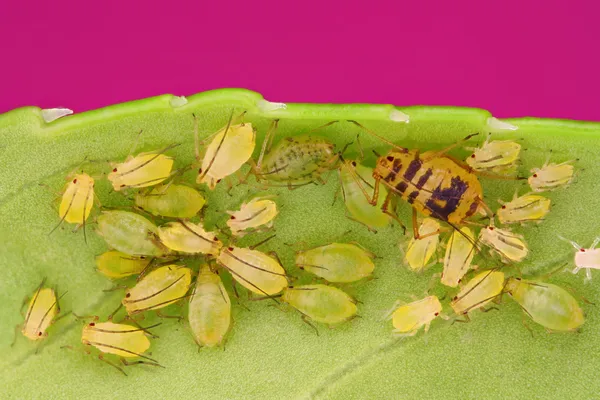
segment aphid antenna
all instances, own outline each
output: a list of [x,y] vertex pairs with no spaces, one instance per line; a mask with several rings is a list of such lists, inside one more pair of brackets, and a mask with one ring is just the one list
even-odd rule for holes
[[215,241],[204,237],[196,232],[186,224],[186,221],[182,219],[177,219],[177,220],[184,228],[195,236],[207,242],[211,243],[211,245],[215,243]]
[[[186,298],[191,297],[191,294],[186,294],[186,295],[176,298],[167,300],[142,309],[138,309],[132,312],[131,315],[133,315],[141,313],[165,304],[173,303]],[[177,317],[160,315],[157,311],[157,315],[160,317],[173,318],[177,318],[181,319],[183,317]]]
[[252,251],[253,250],[269,241],[275,237],[276,237],[276,234],[273,234],[265,239],[249,247]]
[[462,299],[472,292],[474,290],[488,278],[491,274],[499,269],[500,268],[495,268],[488,270],[488,273],[478,282],[471,288],[459,298],[457,296],[456,300]]
[[[264,294],[268,297],[273,297],[267,293],[262,289],[252,282],[242,276],[225,265],[220,263],[222,267],[228,270],[231,274],[236,276],[244,281]],[[275,298],[271,299],[278,305],[279,305],[279,303]],[[257,267],[252,266],[256,269]],[[264,271],[266,270],[260,269]],[[267,271],[265,272],[269,272],[271,271]],[[233,256],[231,253],[230,254]]]
[[207,167],[199,176],[200,179],[204,178],[213,165],[216,158],[223,144],[226,137],[231,126],[234,112],[234,108],[232,108],[226,127],[220,141],[214,154]]
[[[504,293],[502,290],[499,294],[486,298],[476,303],[470,307],[464,310],[463,313],[466,314],[470,312],[472,310],[487,302],[503,295]],[[495,309],[498,310],[498,308],[494,307]],[[490,309],[486,310],[489,311],[489,310]]]
[[250,301],[259,301],[271,299],[281,298],[283,294],[281,293],[277,294],[268,296],[254,297],[247,299]]
[[388,140],[382,136],[367,128],[361,124],[354,120],[347,120],[347,122],[349,122],[355,125],[373,136],[374,136],[383,142],[399,150],[403,151],[403,152],[407,150],[406,148],[399,146]]
[[315,330],[316,335],[319,336],[319,332],[316,326],[315,326],[309,321],[310,317],[298,310],[296,311],[300,312],[302,321],[308,325]]
[[[266,152],[271,148],[272,144],[275,134],[278,128],[279,119],[274,119],[271,123],[264,138],[260,153],[259,158],[255,166],[255,170],[257,174],[261,170],[262,164],[263,159]],[[248,175],[251,173],[249,171]]]
[[322,266],[306,264],[296,264],[300,269],[304,270],[306,268],[304,267],[316,268],[326,270],[328,270],[328,268]]
[[[124,302],[129,303],[134,303],[147,300],[158,295],[162,293],[174,285],[179,281],[186,275],[182,274],[181,276],[167,286],[148,296],[136,299],[131,300],[127,300],[128,296],[126,294],[126,299],[124,299]],[[166,301],[169,302],[171,301]]]

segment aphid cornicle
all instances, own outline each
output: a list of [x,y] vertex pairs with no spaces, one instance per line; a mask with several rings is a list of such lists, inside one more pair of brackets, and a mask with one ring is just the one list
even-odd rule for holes
[[[142,364],[159,367],[163,367],[156,360],[151,358],[144,354],[150,346],[150,341],[147,336],[151,334],[147,330],[160,325],[158,324],[144,328],[123,324],[118,324],[111,322],[97,322],[97,316],[93,322],[84,325],[82,332],[81,341],[85,346],[92,346],[96,348],[101,352],[98,356],[98,358],[117,369],[125,375],[127,375],[121,367],[104,358],[103,353],[112,354],[119,357],[124,366],[136,364]],[[144,359],[131,362],[126,360],[132,358],[139,358]]]
[[226,223],[234,236],[242,236],[249,231],[256,230],[262,227],[267,229],[273,227],[273,221],[278,213],[277,204],[272,200],[272,196],[255,197],[248,202],[244,202],[238,211],[226,211],[231,216]]
[[301,313],[305,317],[313,321],[331,325],[339,324],[356,316],[357,310],[356,301],[342,290],[331,286],[319,284],[307,285],[289,287],[284,290],[281,300],[290,305]]
[[63,221],[77,225],[76,229],[83,226],[85,235],[85,224],[90,214],[94,204],[94,179],[86,174],[83,173],[74,175],[66,186],[61,199],[59,210],[60,221],[52,231],[56,230],[60,226]]
[[141,188],[155,185],[162,182],[170,177],[173,164],[173,159],[163,153],[177,145],[172,145],[161,150],[143,153],[141,153],[134,157],[129,155],[123,163],[114,164],[112,170],[108,175],[108,179],[112,184],[114,190],[118,191],[130,188]]
[[185,298],[191,283],[192,275],[192,270],[188,268],[175,265],[167,265],[156,269],[149,273],[132,288],[128,289],[122,301],[129,315],[137,314],[149,310],[157,310],[167,306]]
[[197,190],[185,185],[168,184],[166,185],[159,185],[149,190],[136,193],[135,198],[135,205],[140,209],[156,216],[161,216],[175,218],[190,218],[196,215],[206,203],[205,199]]
[[103,211],[97,219],[97,233],[102,236],[109,246],[119,251],[130,255],[137,256],[143,255],[148,256],[163,256],[169,252],[167,248],[162,245],[158,239],[158,229],[154,224],[142,216],[134,213],[126,211],[115,210],[113,211]]
[[419,227],[419,234],[421,238],[412,238],[407,247],[404,258],[405,261],[412,271],[417,272],[421,272],[430,266],[429,262],[435,253],[439,243],[439,234],[440,226],[438,222],[431,218],[425,218]]
[[188,314],[188,320],[196,342],[199,346],[213,347],[221,344],[230,327],[231,319],[231,304],[229,296],[218,274],[214,273],[207,264],[200,267],[200,271],[196,281],[195,289],[190,299]]
[[501,206],[496,213],[501,224],[506,224],[532,222],[541,222],[546,215],[550,210],[551,200],[542,196],[533,194],[526,194],[518,197],[516,192],[513,198],[510,202],[499,201]]
[[[324,138],[310,135],[303,135],[284,138],[271,148],[272,142],[279,122],[274,120],[265,138],[259,158],[253,171],[258,180],[265,180],[269,182],[282,183],[289,185],[290,187],[303,185],[320,180],[320,176],[325,172],[335,167],[339,157],[335,150],[335,145]],[[338,121],[334,121],[312,130],[315,131],[326,127]]]
[[222,246],[222,242],[217,238],[215,233],[205,231],[201,223],[196,224],[188,221],[181,220],[174,222],[170,222],[158,228],[158,236],[162,244],[172,250],[179,252],[193,254],[204,254],[216,256],[219,252]]
[[104,253],[96,257],[96,269],[110,279],[118,279],[133,275],[139,274],[147,268],[152,261],[152,257],[141,256],[137,257],[113,250]]
[[[205,183],[212,191],[222,179],[231,175],[238,171],[250,158],[254,150],[256,142],[256,133],[251,123],[245,123],[233,124],[233,110],[225,127],[214,134],[210,136],[212,140],[205,150],[201,165],[198,170],[197,183]],[[194,115],[194,129],[196,149],[196,159],[200,161],[200,143],[198,137],[198,125],[196,117]]]
[[549,163],[549,158],[541,168],[535,168],[531,169],[532,175],[528,178],[528,182],[531,188],[534,192],[541,192],[550,190],[567,185],[572,181],[574,174],[574,166],[570,164],[574,161],[567,161],[559,164],[553,163]]
[[35,341],[42,340],[48,336],[47,329],[53,322],[60,311],[58,299],[54,290],[50,288],[43,288],[45,281],[44,279],[30,298],[24,322],[21,326],[21,333],[30,340]]
[[595,248],[600,242],[600,237],[597,237],[593,242],[590,247],[586,249],[575,242],[559,236],[559,238],[566,241],[572,245],[576,250],[574,258],[575,268],[571,273],[576,274],[582,269],[585,269],[586,275],[586,281],[590,281],[592,278],[592,269],[600,269],[600,249]]
[[247,248],[243,248],[232,246],[227,248],[222,249],[217,258],[217,262],[232,274],[233,278],[244,287],[252,292],[262,295],[270,296],[281,292],[288,284],[287,276],[284,269],[279,262],[272,257],[260,251]]
[[360,164],[354,160],[343,160],[338,169],[342,193],[347,212],[347,217],[365,225],[371,230],[375,231],[376,229],[383,228],[389,225],[392,218],[381,210],[385,197],[387,197],[387,190],[385,187],[381,189],[382,194],[376,206],[371,205],[367,199],[364,193],[372,192],[374,187],[375,181],[373,177],[373,169]]
[[488,171],[502,174],[506,174],[515,172],[518,161],[521,148],[520,144],[514,141],[508,140],[504,140],[490,141],[491,134],[480,148],[467,148],[473,152],[465,161],[470,167],[477,171]]
[[495,253],[499,255],[502,262],[507,264],[524,260],[529,251],[527,245],[523,240],[523,236],[512,232],[507,229],[499,229],[492,224],[481,229],[479,236],[479,243],[486,245],[490,248],[490,253]]
[[469,271],[474,256],[477,251],[474,244],[475,240],[473,232],[467,227],[463,227],[459,229],[462,232],[453,231],[448,241],[444,259],[444,265],[441,280],[441,284],[451,287],[456,287],[459,283],[464,275]]
[[519,304],[525,313],[535,322],[552,331],[573,331],[579,328],[584,322],[584,316],[582,310],[574,297],[565,290],[555,285],[537,281],[527,280],[523,280],[519,278],[509,278],[507,282],[505,290],[510,296],[514,300]]
[[459,292],[453,299],[450,304],[456,315],[465,315],[468,319],[468,313],[475,308],[482,308],[490,302],[501,295],[505,284],[504,273],[496,270],[489,270],[480,273],[471,279]]
[[392,321],[394,329],[394,333],[399,336],[413,336],[418,333],[421,327],[424,327],[424,331],[428,332],[431,322],[439,316],[442,310],[442,306],[437,296],[428,296],[410,303],[401,305],[397,303],[394,307],[389,317]]
[[336,282],[340,283],[353,282],[371,276],[375,266],[372,259],[374,255],[356,244],[348,243],[332,243],[327,245],[321,246],[296,253],[296,257],[295,261],[297,266],[330,282]]

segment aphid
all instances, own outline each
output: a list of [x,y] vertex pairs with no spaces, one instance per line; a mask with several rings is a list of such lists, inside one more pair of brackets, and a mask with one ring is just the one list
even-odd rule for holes
[[157,310],[167,306],[185,298],[191,283],[192,275],[192,270],[188,268],[175,265],[167,265],[156,269],[149,273],[132,288],[128,289],[122,302],[130,316],[149,310]]
[[[278,121],[274,121],[265,138],[258,161],[254,170],[257,179],[278,183],[284,183],[291,187],[298,186],[321,180],[321,175],[325,172],[334,168],[339,157],[335,150],[335,145],[323,138],[309,135],[303,135],[284,138],[271,148],[274,134],[277,129]],[[315,131],[326,127],[338,121],[333,121],[311,131]]]
[[375,182],[372,196],[369,200],[372,205],[378,204],[381,182],[389,189],[387,196],[382,205],[382,210],[387,211],[392,196],[396,195],[411,204],[413,211],[413,230],[415,238],[420,237],[416,221],[418,213],[438,219],[448,223],[454,227],[464,224],[465,219],[473,215],[481,208],[491,217],[491,212],[484,202],[482,188],[476,173],[445,154],[454,147],[476,135],[469,135],[461,141],[439,151],[428,151],[421,154],[418,149],[411,150],[398,146],[364,127],[356,121],[350,121],[395,148],[387,154],[378,158],[373,174]]
[[479,236],[479,242],[490,247],[490,253],[497,253],[500,257],[502,262],[505,263],[519,262],[526,258],[528,254],[528,249],[527,245],[523,240],[523,236],[512,232],[507,229],[499,229],[492,224],[481,229]]
[[429,262],[435,253],[439,242],[439,234],[440,226],[438,222],[431,218],[425,218],[419,228],[419,238],[412,238],[407,247],[404,257],[405,261],[412,271],[417,272],[421,272],[430,266]]
[[471,279],[459,292],[451,301],[450,305],[457,315],[464,315],[468,318],[468,313],[475,308],[482,308],[487,304],[496,298],[501,295],[505,283],[504,278],[504,273],[496,270],[489,270],[480,273]]
[[[105,359],[103,354],[113,354],[119,357],[124,366],[140,364],[162,367],[156,360],[151,358],[144,354],[150,346],[150,341],[147,336],[152,336],[147,330],[157,326],[161,323],[145,328],[138,327],[125,324],[118,324],[111,322],[105,322],[99,323],[96,316],[93,322],[84,325],[81,338],[82,343],[87,346],[92,346],[96,348],[101,352],[98,356],[99,359],[116,368],[125,375],[127,375],[121,367],[110,361]],[[144,359],[131,362],[126,359],[138,357]]]
[[528,182],[534,192],[541,192],[554,189],[568,184],[572,181],[574,174],[574,166],[570,164],[574,161],[567,161],[559,164],[551,163],[550,164],[548,159],[545,164],[540,168],[535,168],[531,169],[532,175],[528,178]]
[[550,209],[551,200],[542,196],[531,194],[526,194],[518,197],[516,192],[513,199],[507,203],[499,201],[502,205],[497,211],[497,215],[500,222],[502,224],[522,223],[532,221],[537,222],[541,222]]
[[373,191],[375,180],[373,177],[373,169],[362,165],[353,160],[344,160],[338,169],[342,193],[347,212],[347,217],[365,225],[371,230],[375,231],[378,228],[383,228],[389,225],[392,217],[381,210],[385,196],[387,198],[387,190],[384,186],[381,190],[383,195],[376,206],[371,205],[367,199],[368,193]]
[[200,269],[194,292],[190,300],[188,315],[188,320],[196,342],[200,346],[214,347],[221,344],[230,327],[231,319],[231,303],[227,292],[218,274],[212,272],[209,266],[205,264]]
[[196,190],[186,185],[167,184],[157,186],[148,191],[135,193],[135,203],[138,208],[157,216],[176,218],[190,218],[196,215],[202,208],[206,202],[205,198]]
[[[225,127],[214,134],[210,136],[212,140],[205,150],[201,165],[198,171],[197,183],[206,183],[211,190],[215,188],[217,183],[236,172],[249,160],[254,150],[256,142],[256,133],[251,123],[232,124],[233,112],[232,113]],[[196,117],[194,115],[194,127],[196,150],[196,159],[200,161],[200,143],[198,137],[198,125]]]
[[155,185],[160,183],[170,177],[173,164],[173,159],[163,153],[170,149],[178,145],[171,145],[161,150],[144,153],[141,153],[134,157],[130,155],[123,163],[114,164],[112,171],[108,174],[108,178],[112,185],[115,191],[118,191],[130,188],[141,188]]
[[302,315],[303,319],[307,318],[313,321],[330,325],[334,325],[348,320],[356,316],[357,310],[356,301],[342,290],[331,286],[319,284],[307,285],[289,287],[285,289],[281,298],[283,302],[288,304],[299,311]]
[[507,140],[490,141],[491,134],[480,148],[467,148],[473,152],[465,161],[470,167],[477,171],[488,171],[496,173],[505,174],[514,172],[518,163],[521,146],[518,142]]
[[584,316],[582,310],[574,297],[565,290],[555,285],[537,281],[527,280],[523,280],[519,278],[509,278],[507,282],[505,291],[519,304],[525,313],[531,317],[533,321],[552,331],[573,331],[579,328],[584,322]]
[[179,252],[193,254],[204,254],[217,256],[223,243],[216,237],[215,232],[209,232],[205,231],[201,223],[195,224],[188,221],[180,220],[175,222],[170,222],[158,228],[158,236],[161,242],[169,249]]
[[270,296],[279,293],[287,286],[288,282],[285,271],[279,262],[272,257],[260,251],[247,248],[243,248],[231,246],[227,248],[223,248],[217,258],[218,263],[230,272],[235,280],[250,291],[258,294]]
[[574,260],[576,266],[572,273],[577,274],[582,269],[586,269],[586,281],[590,281],[592,278],[592,269],[600,269],[600,249],[596,249],[596,247],[600,241],[600,237],[596,238],[588,249],[581,246],[575,242],[559,236],[559,238],[568,242],[576,249]]
[[248,202],[242,204],[239,211],[227,211],[231,218],[226,222],[231,231],[234,236],[242,236],[248,232],[261,227],[272,228],[274,218],[278,215],[277,204],[271,199],[272,195],[267,197],[257,197]]
[[332,243],[326,245],[303,251],[297,252],[295,261],[297,266],[330,282],[353,282],[371,276],[375,266],[372,259],[374,255],[356,244],[344,243]]
[[67,184],[62,196],[61,202],[59,208],[60,221],[51,232],[57,229],[63,221],[77,225],[76,229],[83,227],[85,236],[85,224],[90,214],[94,204],[94,179],[86,174],[82,173],[74,175],[73,179]]
[[136,257],[117,251],[112,250],[104,253],[96,257],[96,264],[97,270],[109,278],[114,279],[118,279],[133,275],[139,274],[147,268],[152,261],[151,257],[142,256]]
[[35,341],[41,340],[47,337],[47,329],[53,322],[60,311],[59,302],[60,298],[57,299],[56,292],[52,289],[43,287],[45,280],[43,280],[30,299],[24,323],[20,327],[23,335],[30,340]]
[[168,249],[161,244],[158,239],[158,229],[154,224],[142,216],[134,213],[126,211],[115,210],[113,211],[104,211],[97,219],[97,233],[102,236],[109,246],[121,252],[135,256],[162,256],[168,253]]
[[477,251],[474,244],[475,240],[473,232],[467,227],[463,227],[459,230],[462,232],[453,231],[448,241],[444,259],[444,265],[441,279],[441,283],[450,287],[456,287],[459,283],[464,275],[469,271],[474,256]]
[[389,317],[391,318],[394,328],[394,333],[400,336],[415,336],[423,325],[425,333],[429,330],[431,322],[439,316],[442,310],[442,306],[439,300],[436,296],[429,296],[422,299],[406,304],[400,305],[399,301],[394,307]]

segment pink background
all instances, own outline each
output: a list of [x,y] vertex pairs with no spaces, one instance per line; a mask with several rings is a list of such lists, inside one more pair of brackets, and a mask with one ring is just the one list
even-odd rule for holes
[[41,2],[4,0],[0,6],[0,113],[28,104],[46,108],[62,106],[82,111],[130,100],[166,93],[184,95],[221,87],[243,87],[258,91],[271,101],[304,102],[354,102],[391,103],[399,105],[430,104],[483,107],[500,117],[533,115],[547,117],[600,120],[599,2],[553,1],[526,2],[522,0],[457,2],[347,1],[191,1],[138,2],[114,1]]

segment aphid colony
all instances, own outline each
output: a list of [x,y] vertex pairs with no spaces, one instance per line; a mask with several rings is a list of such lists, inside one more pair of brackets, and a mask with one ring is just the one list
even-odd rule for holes
[[[244,236],[270,231],[280,210],[276,196],[263,194],[248,197],[237,209],[224,211],[225,226],[207,229],[201,215],[208,202],[198,188],[214,190],[221,181],[231,189],[232,174],[245,184],[251,174],[262,188],[282,186],[294,189],[312,183],[322,183],[324,174],[337,169],[347,217],[375,233],[395,222],[404,227],[395,212],[401,198],[412,207],[412,238],[402,245],[405,265],[418,274],[440,261],[444,265],[440,283],[458,291],[449,304],[454,320],[469,321],[469,313],[509,294],[532,320],[553,331],[575,331],[583,322],[583,314],[574,298],[560,287],[535,280],[507,277],[502,264],[512,265],[526,259],[529,250],[522,236],[511,231],[507,226],[541,221],[550,210],[550,200],[538,194],[528,193],[502,202],[495,214],[485,202],[479,176],[515,180],[521,145],[514,141],[492,141],[490,137],[463,162],[446,154],[459,143],[438,151],[409,150],[392,143],[354,121],[348,121],[394,147],[389,153],[378,157],[375,168],[361,164],[362,159],[348,159],[329,141],[312,133],[339,121],[333,121],[306,134],[281,139],[273,145],[279,121],[272,121],[256,161],[251,158],[256,146],[256,128],[232,111],[225,127],[200,142],[198,120],[194,115],[195,164],[173,171],[174,159],[167,153],[177,145],[129,156],[121,163],[112,163],[107,177],[114,190],[133,195],[133,210],[102,207],[91,223],[110,249],[96,258],[96,270],[112,280],[137,276],[136,282],[126,288],[118,309],[103,322],[97,316],[83,326],[81,341],[87,354],[95,346],[101,360],[125,373],[122,367],[133,364],[161,365],[147,354],[155,325],[143,327],[137,322],[142,314],[151,311],[162,317],[161,310],[171,304],[187,302],[187,319],[194,341],[203,348],[223,345],[232,323],[232,300],[220,273],[230,274],[235,295],[237,283],[256,299],[286,304],[300,313],[302,319],[314,328],[313,322],[334,326],[357,316],[357,301],[343,290],[348,284],[372,278],[375,255],[357,243],[333,242],[295,252],[295,267],[313,276],[314,283],[296,285],[276,253],[262,251],[257,248],[275,235],[252,246],[239,246],[237,241]],[[71,176],[62,194],[57,227],[65,221],[85,230],[96,201],[93,177],[83,172]],[[426,332],[437,317],[448,318],[438,297],[431,295],[407,304],[399,302],[388,314],[398,335],[415,335],[423,326]],[[21,331],[30,340],[42,340],[60,312],[56,291],[41,283],[32,296]],[[535,193],[566,185],[574,178],[572,163],[546,163],[542,168],[533,170],[528,182]],[[576,246],[575,270],[598,268],[597,239],[589,250]],[[472,262],[487,246],[493,258],[465,284],[463,280],[476,266]],[[190,168],[197,172],[194,184],[184,182],[181,175]],[[125,313],[122,323],[112,322],[122,306]],[[443,257],[437,257],[442,241],[446,251]],[[483,226],[474,216],[489,220]],[[246,163],[250,167],[246,175],[241,169]]]

